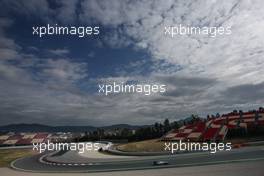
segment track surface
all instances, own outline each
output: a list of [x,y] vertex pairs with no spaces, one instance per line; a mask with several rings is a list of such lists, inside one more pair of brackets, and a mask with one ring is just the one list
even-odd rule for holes
[[[75,165],[73,164],[61,164],[57,165],[47,164],[39,162],[39,158],[43,155],[36,155],[36,156],[19,159],[12,163],[13,167],[17,169],[25,171],[38,172],[93,172],[114,171],[131,170],[150,169],[172,167],[181,167],[194,166],[209,165],[218,164],[239,162],[260,161],[264,161],[264,147],[262,146],[260,147],[251,147],[224,152],[217,152],[216,154],[212,154],[203,152],[204,153],[185,154],[165,156],[145,157],[139,157],[135,159],[117,160],[107,160],[107,162],[102,159],[103,162],[96,160],[93,165],[81,165],[81,163]],[[168,161],[170,165],[158,166],[153,166],[152,163],[157,160]],[[93,159],[88,159],[89,162],[93,163]]]

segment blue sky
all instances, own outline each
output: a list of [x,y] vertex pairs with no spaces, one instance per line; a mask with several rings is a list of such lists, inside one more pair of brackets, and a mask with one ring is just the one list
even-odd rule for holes
[[[87,63],[87,68],[89,71],[89,75],[94,78],[100,77],[111,76],[117,76],[117,70],[121,69],[131,63],[143,60],[147,62],[151,62],[151,57],[146,50],[137,49],[133,49],[133,46],[116,47],[109,44],[105,42],[103,36],[107,34],[111,35],[112,30],[109,28],[101,26],[100,35],[98,36],[91,36],[82,38],[75,36],[45,36],[41,38],[32,35],[32,26],[46,26],[47,23],[44,23],[37,18],[33,16],[29,18],[24,19],[15,15],[12,22],[13,22],[12,26],[8,29],[7,36],[11,36],[22,48],[22,52],[29,54],[33,53],[41,57],[54,57],[54,53],[46,52],[50,50],[66,52],[61,55],[55,57],[67,56],[70,61],[75,62]],[[149,68],[147,68],[147,63],[142,71],[142,74],[147,74]],[[77,23],[78,24],[71,25],[78,27],[78,25],[83,26],[85,25]],[[60,24],[63,26],[70,26],[67,24]],[[130,68],[127,68],[129,72]],[[33,49],[34,47],[37,51]]]
[[[38,123],[58,125],[78,125],[83,124],[100,126],[119,123],[140,124],[151,124],[157,121],[162,121],[166,118],[173,120],[181,119],[194,113],[203,116],[212,113],[222,113],[238,109],[247,110],[263,106],[264,96],[264,71],[263,67],[264,55],[263,19],[264,15],[262,1],[244,1],[228,0],[215,2],[210,0],[192,1],[155,1],[104,0],[100,1],[92,0],[71,0],[65,1],[35,0],[2,0],[0,6],[0,124],[21,123]],[[106,96],[98,95],[98,84],[104,82],[114,82],[112,81],[160,84],[167,84],[167,92],[163,94],[157,94],[149,96],[143,96],[139,94],[121,94]],[[41,38],[32,35],[32,26],[55,24],[66,26],[100,26],[100,35],[81,38],[75,36],[45,36]],[[172,38],[164,35],[164,26],[180,25],[210,27],[216,26],[231,27],[232,31],[231,35],[218,36],[214,38],[205,35],[193,36],[176,36]]]

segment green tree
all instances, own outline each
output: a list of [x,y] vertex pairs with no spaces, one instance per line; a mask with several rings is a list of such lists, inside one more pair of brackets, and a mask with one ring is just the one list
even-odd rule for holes
[[164,131],[165,133],[169,131],[170,129],[171,131],[171,128],[170,123],[168,119],[165,119],[164,122]]

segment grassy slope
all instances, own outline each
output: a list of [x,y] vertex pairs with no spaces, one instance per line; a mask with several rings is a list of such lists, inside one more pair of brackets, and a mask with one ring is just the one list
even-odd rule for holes
[[1,149],[0,152],[0,167],[5,167],[9,166],[10,163],[14,160],[18,158],[24,157],[26,156],[30,156],[36,154],[36,152],[35,152],[31,149]]
[[156,139],[152,139],[154,140],[148,140],[137,142],[130,142],[132,143],[122,144],[117,146],[117,149],[123,151],[140,152],[157,152],[164,151],[164,142],[161,142]]

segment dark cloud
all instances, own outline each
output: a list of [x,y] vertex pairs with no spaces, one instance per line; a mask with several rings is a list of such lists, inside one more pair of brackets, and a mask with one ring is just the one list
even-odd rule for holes
[[167,90],[165,94],[163,95],[167,96],[176,97],[190,96],[194,96],[204,92],[204,89],[206,89],[216,84],[217,82],[216,80],[208,78],[192,77],[188,77],[170,76],[161,76],[157,77],[158,80],[166,85],[167,85]]
[[232,87],[229,88],[223,92],[222,92],[224,96],[229,98],[230,99],[234,99],[239,100],[245,102],[250,102],[255,101],[264,100],[264,82],[257,84],[245,84]]
[[190,87],[191,84],[192,86],[193,87],[208,87],[206,86],[211,85],[217,82],[216,81],[216,80],[211,78],[193,77],[180,77],[176,75],[172,76],[162,76],[156,77],[160,80],[165,83],[169,85],[178,85],[184,87]]

